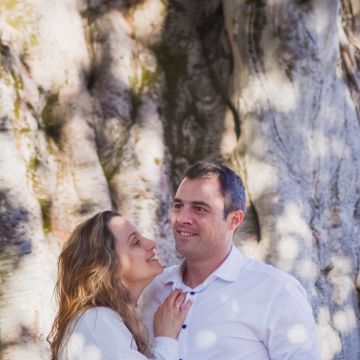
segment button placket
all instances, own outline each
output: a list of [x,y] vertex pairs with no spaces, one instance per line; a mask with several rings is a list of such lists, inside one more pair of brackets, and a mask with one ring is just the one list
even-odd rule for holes
[[185,301],[191,300],[192,304],[183,324],[180,332],[178,337],[180,349],[180,355],[182,360],[187,359],[189,338],[191,338],[191,324],[190,324],[195,303],[196,299],[196,295],[195,297],[196,292],[187,290]]

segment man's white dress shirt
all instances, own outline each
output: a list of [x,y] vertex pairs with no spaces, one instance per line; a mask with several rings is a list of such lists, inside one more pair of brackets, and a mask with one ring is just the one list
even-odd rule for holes
[[[83,313],[70,327],[65,339],[61,345],[58,360],[145,360],[148,358],[138,351],[136,344],[131,333],[125,325],[119,315],[108,307],[94,307]],[[163,360],[179,360],[178,342],[174,339],[163,337],[156,337],[154,343],[154,359]]]
[[180,360],[241,360],[316,360],[320,359],[317,331],[311,308],[307,300],[305,290],[295,278],[271,266],[245,257],[233,246],[227,258],[203,283],[193,289],[186,286],[182,279],[182,265],[170,266],[146,288],[141,300],[141,305],[150,334],[152,334],[152,322],[154,310],[161,304],[172,289],[179,288],[187,292],[187,298],[194,300],[179,336]]

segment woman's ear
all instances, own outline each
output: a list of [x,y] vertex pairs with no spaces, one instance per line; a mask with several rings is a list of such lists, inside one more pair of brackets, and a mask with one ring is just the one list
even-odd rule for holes
[[235,230],[242,222],[244,218],[244,212],[241,210],[237,210],[229,214],[230,218],[230,222],[229,226],[231,230]]

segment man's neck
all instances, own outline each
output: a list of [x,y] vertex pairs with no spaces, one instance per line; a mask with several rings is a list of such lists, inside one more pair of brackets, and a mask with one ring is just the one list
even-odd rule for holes
[[229,254],[231,249],[231,244],[230,247],[224,252],[222,256],[216,258],[206,259],[208,258],[200,259],[186,259],[183,270],[183,281],[188,287],[192,288],[196,287],[202,283],[222,264]]

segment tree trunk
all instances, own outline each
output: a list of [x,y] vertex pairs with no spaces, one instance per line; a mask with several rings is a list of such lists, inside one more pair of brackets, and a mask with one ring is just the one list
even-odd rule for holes
[[78,1],[64,0],[2,0],[0,7],[0,269],[1,278],[0,309],[1,359],[47,359],[49,349],[46,339],[56,306],[52,294],[56,273],[56,259],[62,244],[76,223],[98,211],[113,208],[135,221],[146,235],[157,239],[160,256],[166,264],[177,262],[169,225],[168,212],[174,190],[185,167],[199,159],[223,160],[244,177],[248,196],[246,220],[236,236],[235,243],[247,255],[272,264],[296,276],[308,291],[320,330],[322,360],[359,359],[360,263],[360,159],[360,6],[357,0],[283,0],[207,0]]
[[336,1],[252,1],[224,1],[225,18],[235,64],[233,77],[234,99],[240,115],[242,132],[239,140],[237,160],[244,172],[251,206],[259,224],[258,235],[249,240],[246,236],[239,235],[239,240],[245,252],[259,255],[264,260],[295,275],[306,287],[310,295],[319,326],[322,344],[322,359],[342,358],[354,360],[360,358],[359,339],[359,299],[356,287],[356,277],[359,271],[359,207],[360,201],[359,118],[346,81],[339,47],[338,14],[340,4]]

